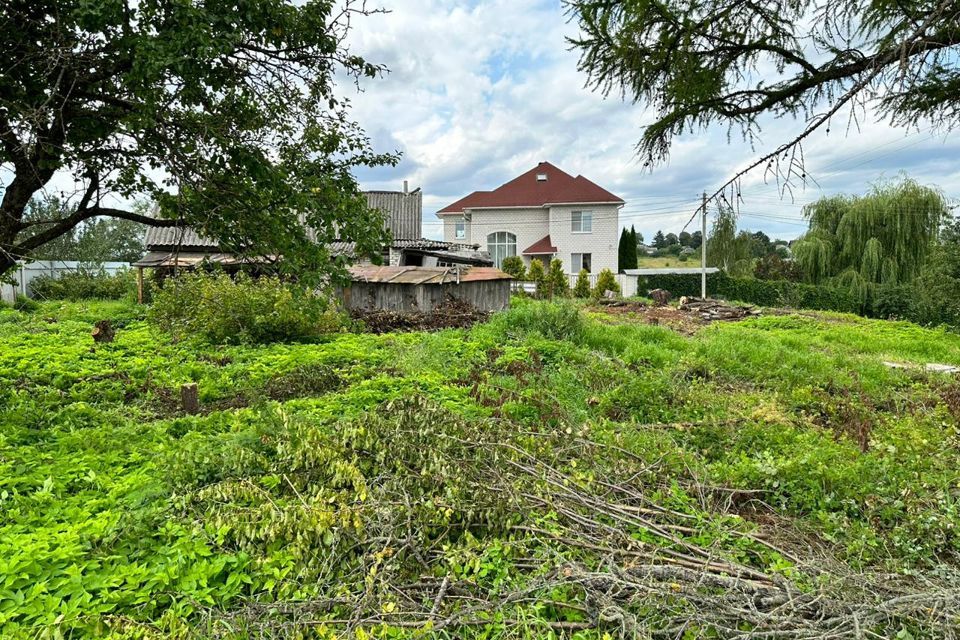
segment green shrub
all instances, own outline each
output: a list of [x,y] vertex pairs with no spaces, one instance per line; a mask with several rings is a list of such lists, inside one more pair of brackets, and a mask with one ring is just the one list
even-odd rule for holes
[[94,299],[119,300],[135,292],[136,284],[134,272],[130,270],[122,270],[112,275],[102,270],[81,270],[65,273],[61,277],[43,276],[37,277],[30,282],[30,290],[35,298],[45,300],[67,300],[74,301]]
[[509,310],[495,315],[491,325],[500,325],[505,331],[518,330],[524,333],[535,332],[550,338],[569,340],[575,340],[584,333],[584,320],[576,305],[570,301],[548,302],[527,301],[513,306]]
[[605,291],[612,291],[619,295],[621,291],[614,275],[610,270],[605,268],[599,273],[597,283],[593,291],[593,297],[598,299],[604,296]]
[[527,280],[536,284],[536,292],[539,297],[547,297],[547,286],[546,275],[542,261],[538,259],[534,258],[531,262],[530,266],[527,272]]
[[589,272],[585,269],[581,269],[578,275],[573,291],[573,295],[578,298],[590,298],[590,291]]
[[504,258],[500,269],[517,280],[524,280],[526,275],[526,269],[522,258],[518,256],[511,256]]
[[327,302],[309,291],[286,284],[273,277],[254,279],[240,273],[234,280],[222,273],[188,273],[167,281],[162,289],[156,292],[148,317],[151,322],[177,339],[200,337],[214,343],[260,343],[309,340],[341,329],[344,323],[338,314],[327,311]]
[[550,264],[549,272],[546,276],[549,293],[548,295],[564,297],[569,293],[569,280],[563,269],[563,264],[561,260],[554,258]]
[[[800,308],[846,312],[863,312],[862,308],[858,301],[845,290],[824,286],[784,281],[761,280],[753,278],[732,278],[721,272],[707,275],[708,295],[764,306],[788,306]],[[666,274],[641,277],[638,283],[638,293],[662,287],[675,296],[700,296],[700,273],[687,274]]]
[[22,294],[18,294],[15,299],[13,306],[15,310],[28,313],[37,310],[39,307],[39,303],[29,298]]

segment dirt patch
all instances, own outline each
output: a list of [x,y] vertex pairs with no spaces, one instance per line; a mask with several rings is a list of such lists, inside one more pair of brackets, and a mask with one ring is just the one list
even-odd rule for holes
[[435,308],[432,313],[404,313],[386,310],[372,311],[350,311],[353,319],[361,321],[368,332],[378,334],[402,331],[428,331],[452,328],[466,328],[488,319],[489,313],[478,310],[469,303],[451,297],[441,305]]
[[705,325],[718,321],[735,321],[759,315],[760,311],[753,307],[731,305],[722,301],[681,298],[681,305],[652,306],[642,302],[617,300],[613,301],[600,301],[592,307],[592,310],[612,316],[643,322],[648,324],[664,326],[685,335],[692,335]]

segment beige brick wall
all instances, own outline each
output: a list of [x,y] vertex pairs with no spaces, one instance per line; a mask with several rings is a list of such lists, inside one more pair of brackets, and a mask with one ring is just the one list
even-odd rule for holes
[[[487,235],[501,231],[513,233],[517,239],[517,255],[521,255],[524,250],[549,233],[548,210],[541,208],[530,209],[509,209],[477,210],[470,212],[470,220],[466,224],[466,240],[456,240],[455,235],[455,216],[444,216],[444,240],[451,242],[463,242],[479,244],[482,251],[487,249]],[[525,257],[525,262],[529,265],[529,258]]]
[[[605,267],[617,273],[619,230],[618,214],[620,208],[616,205],[577,205],[575,206],[551,206],[550,217],[550,234],[554,244],[558,249],[557,257],[563,261],[564,269],[567,273],[573,273],[571,253],[590,253],[592,257],[592,272],[597,273]],[[588,233],[572,232],[572,215],[573,211],[589,211],[593,213],[592,231]]]

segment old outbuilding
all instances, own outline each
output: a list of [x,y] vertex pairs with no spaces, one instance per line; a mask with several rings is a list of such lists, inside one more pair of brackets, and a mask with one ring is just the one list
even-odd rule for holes
[[342,298],[344,308],[350,311],[368,312],[386,310],[404,313],[431,314],[438,307],[451,300],[467,303],[479,311],[499,311],[509,307],[512,277],[496,268],[472,266],[429,267],[411,266],[354,266],[350,269],[351,283],[343,289]]

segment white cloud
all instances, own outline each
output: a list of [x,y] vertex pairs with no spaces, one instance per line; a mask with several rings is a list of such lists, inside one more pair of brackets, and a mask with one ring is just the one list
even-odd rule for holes
[[[356,51],[392,69],[387,78],[363,83],[365,91],[353,97],[356,118],[386,150],[399,146],[405,156],[397,169],[359,174],[364,187],[396,188],[404,178],[424,188],[425,234],[436,236],[439,231],[434,211],[475,189],[491,189],[545,159],[570,172],[583,174],[628,200],[622,219],[650,237],[658,228],[677,229],[691,216],[699,191],[715,189],[741,167],[802,129],[802,123],[789,120],[764,122],[762,139],[755,150],[721,127],[675,140],[669,162],[650,173],[637,161],[633,150],[649,117],[640,106],[604,98],[584,87],[586,77],[576,70],[578,56],[564,40],[575,31],[557,0],[478,0],[474,2],[431,0],[382,0],[391,13],[358,21],[351,41]],[[947,158],[958,151],[958,141],[905,132],[867,118],[860,131],[846,132],[846,121],[838,118],[829,135],[818,131],[805,146],[808,174],[818,181],[795,193],[795,201],[778,199],[776,185],[763,185],[763,172],[754,172],[743,181],[744,213],[799,218],[802,204],[836,191],[861,192],[881,175],[894,176],[901,168],[920,181],[940,184],[948,194],[960,194],[960,173]],[[740,225],[791,237],[802,231],[803,226],[745,215]]]

